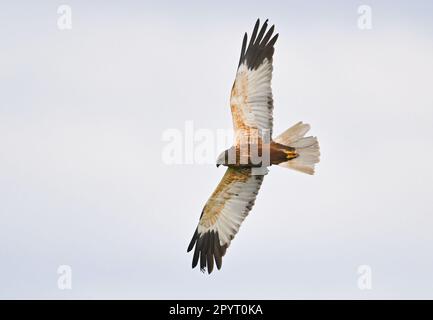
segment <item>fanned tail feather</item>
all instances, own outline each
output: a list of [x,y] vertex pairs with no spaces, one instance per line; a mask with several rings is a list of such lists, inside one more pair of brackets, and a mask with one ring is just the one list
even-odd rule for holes
[[310,125],[299,122],[288,129],[273,140],[276,142],[287,146],[294,147],[299,155],[298,157],[279,164],[281,166],[312,175],[314,174],[315,164],[319,162],[320,152],[319,144],[317,138],[312,136],[304,137],[304,135],[310,130]]

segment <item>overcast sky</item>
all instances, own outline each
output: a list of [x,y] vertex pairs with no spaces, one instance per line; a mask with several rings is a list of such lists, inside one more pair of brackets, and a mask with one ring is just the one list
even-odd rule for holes
[[[222,0],[209,5],[201,1],[166,2],[126,1],[46,1],[42,3],[15,1],[0,6],[0,298],[196,298],[256,298],[260,299],[285,298],[433,298],[433,167],[433,2],[429,1],[329,1],[249,1],[236,3]],[[192,120],[195,129],[231,129],[229,95],[238,62],[243,32],[250,32],[257,18],[268,18],[280,34],[274,57],[274,133],[279,133],[300,120],[310,124],[321,145],[322,156],[314,177],[273,166],[263,183],[255,205],[224,257],[222,269],[209,275],[191,269],[192,255],[185,252],[203,206],[225,171],[212,164],[166,165],[161,156],[167,144],[162,138],[165,131],[175,129],[184,132],[185,123]],[[57,8],[66,3],[72,10],[72,29],[59,30]],[[364,3],[372,8],[372,29],[358,29],[358,7]],[[58,288],[58,266],[69,265],[72,271],[72,290]],[[370,266],[372,289],[362,291],[358,286],[360,265]]]

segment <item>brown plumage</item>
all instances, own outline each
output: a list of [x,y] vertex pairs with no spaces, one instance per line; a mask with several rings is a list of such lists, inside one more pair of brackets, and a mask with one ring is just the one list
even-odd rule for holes
[[216,165],[218,166],[222,164],[226,166],[237,167],[259,167],[273,165],[277,165],[297,157],[298,155],[293,147],[288,146],[272,141],[269,143],[262,143],[260,141],[257,143],[241,144],[237,144],[224,152],[224,162]]

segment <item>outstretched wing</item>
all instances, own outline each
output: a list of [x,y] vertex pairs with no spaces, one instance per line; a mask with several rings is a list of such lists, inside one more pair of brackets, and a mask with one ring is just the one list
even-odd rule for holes
[[258,18],[254,28],[247,48],[247,32],[244,36],[238,68],[235,81],[232,88],[230,102],[234,128],[236,136],[244,135],[248,135],[251,129],[262,131],[267,130],[272,136],[273,118],[273,102],[271,86],[272,72],[272,62],[274,50],[274,46],[279,34],[273,35],[274,25],[267,31],[267,19],[259,31],[260,22]]
[[209,199],[204,207],[197,227],[188,248],[188,252],[195,248],[192,265],[193,268],[197,265],[200,258],[200,267],[203,272],[207,266],[208,274],[212,272],[215,262],[218,269],[220,269],[222,264],[222,259],[231,241],[238,231],[241,224],[253,206],[264,177],[265,172],[259,175],[252,175],[252,168],[233,168],[229,167],[218,186]]

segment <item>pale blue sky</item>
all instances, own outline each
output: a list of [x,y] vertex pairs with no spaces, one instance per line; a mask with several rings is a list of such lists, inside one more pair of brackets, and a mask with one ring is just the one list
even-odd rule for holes
[[[368,298],[433,298],[433,205],[431,199],[433,183],[433,91],[432,1],[330,1],[257,1],[205,3],[201,1],[176,3],[136,1],[46,1],[42,3],[15,1],[0,5],[0,270],[0,298]],[[278,133],[300,120],[310,123],[322,146],[322,160],[314,177],[272,166],[252,211],[227,252],[221,271],[208,275],[190,268],[192,256],[185,251],[203,206],[224,172],[213,165],[168,166],[161,162],[162,134],[168,128],[184,129],[185,121],[192,120],[197,128],[231,128],[228,96],[236,70],[243,32],[250,32],[257,17],[270,19],[280,34],[276,47],[273,84],[275,105],[274,133]],[[373,30],[357,29],[357,7],[363,3],[372,6]],[[366,264],[372,267],[373,290],[360,291],[357,286],[357,267]],[[57,6],[68,3],[72,9],[72,30],[57,30]],[[72,266],[72,290],[58,290],[56,267],[66,264]]]

